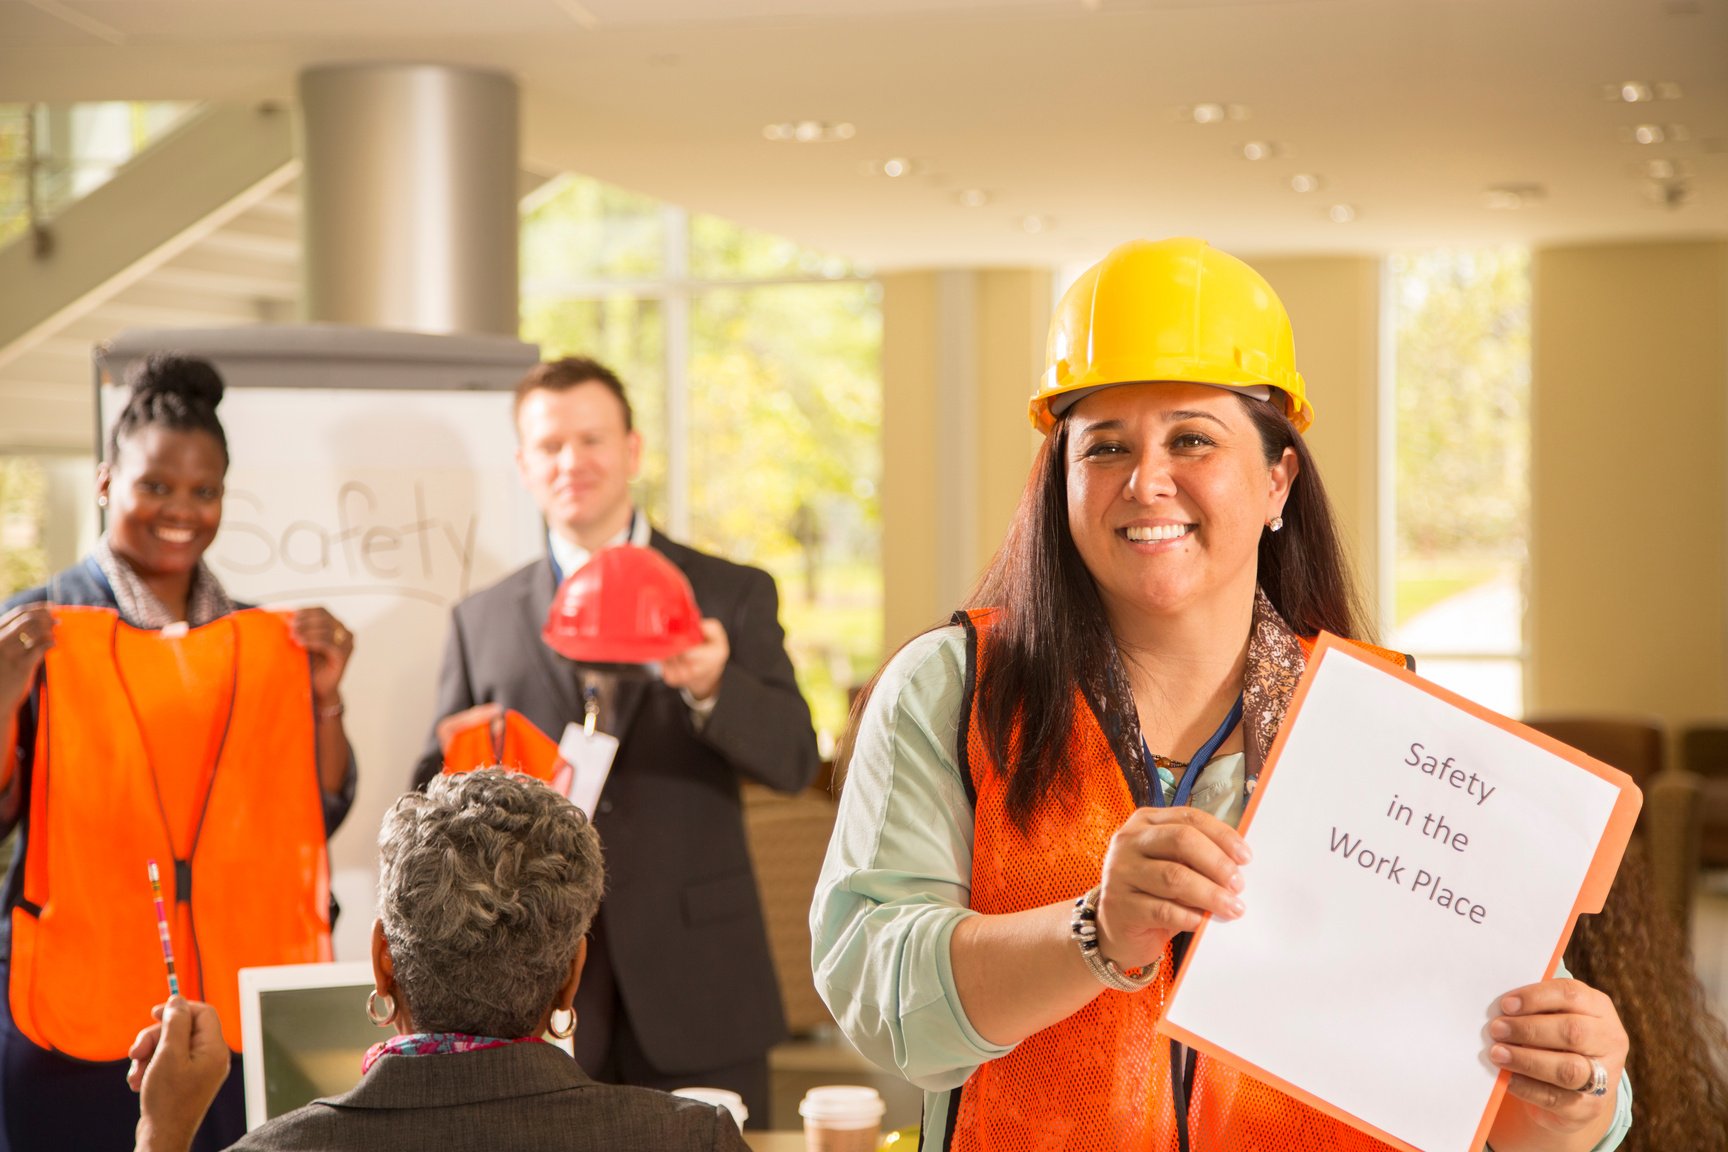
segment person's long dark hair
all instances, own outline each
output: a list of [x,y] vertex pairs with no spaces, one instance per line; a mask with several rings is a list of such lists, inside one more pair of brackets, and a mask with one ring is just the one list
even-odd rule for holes
[[[1008,534],[964,606],[969,609],[993,608],[998,611],[988,636],[989,675],[979,678],[976,691],[981,733],[991,758],[1009,777],[1007,800],[1010,817],[1024,827],[1043,798],[1063,795],[1074,767],[1067,762],[1067,742],[1076,706],[1076,684],[1084,670],[1115,669],[1118,659],[1102,599],[1072,539],[1067,513],[1067,451],[1069,420],[1061,417],[1040,446]],[[1315,461],[1295,427],[1273,403],[1239,397],[1255,426],[1269,467],[1289,448],[1295,452],[1299,469],[1283,511],[1283,530],[1262,535],[1258,558],[1258,582],[1283,618],[1295,632],[1309,637],[1323,630],[1366,641],[1373,638]],[[1134,715],[1124,675],[1097,676],[1107,709],[1117,715]],[[875,683],[874,677],[855,703],[848,735],[836,759],[842,771],[851,751],[851,736]]]
[[1655,896],[1645,844],[1634,836],[1601,914],[1580,916],[1564,957],[1573,977],[1610,996],[1631,1042],[1627,1065],[1633,1087],[1633,1124],[1621,1152],[1668,1152],[1681,1149],[1728,1148],[1728,1029],[1711,1013],[1693,969],[1686,938],[1674,916]]

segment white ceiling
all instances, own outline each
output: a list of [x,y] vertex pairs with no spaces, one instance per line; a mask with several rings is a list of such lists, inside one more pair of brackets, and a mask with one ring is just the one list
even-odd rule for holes
[[[594,176],[880,266],[1074,262],[1129,236],[1197,233],[1238,252],[1377,251],[1428,245],[1728,236],[1728,0],[0,0],[0,101],[291,97],[295,73],[308,64],[357,59],[446,61],[508,69],[523,85],[525,162]],[[768,142],[764,124],[806,118],[855,124],[852,140],[811,146]],[[1603,99],[1603,87],[1625,81],[1678,83],[1682,98],[1632,105]],[[1688,202],[1665,208],[1651,200],[1645,161],[1673,162]],[[1500,184],[1539,184],[1546,197],[1515,212],[1488,208],[1484,191]],[[1200,126],[1177,111],[1202,101],[1242,107],[1247,118]],[[1636,124],[1682,125],[1687,139],[1643,146],[1628,139]],[[893,180],[865,169],[892,156],[912,159],[915,173]],[[1253,163],[1240,154],[1248,140],[1276,141],[1280,155]],[[1321,191],[1298,195],[1288,183],[1298,171],[1321,175]],[[961,207],[959,191],[986,189],[984,207]],[[1333,224],[1329,207],[1353,205],[1356,221]],[[1049,221],[1037,235],[1022,228],[1027,215]]]

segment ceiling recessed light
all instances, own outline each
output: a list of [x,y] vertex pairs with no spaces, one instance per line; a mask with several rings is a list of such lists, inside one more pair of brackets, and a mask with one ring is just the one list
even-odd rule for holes
[[1357,216],[1357,210],[1351,204],[1339,203],[1331,206],[1328,210],[1328,218],[1333,222],[1339,224],[1346,224],[1354,221]]
[[1643,145],[1658,144],[1666,141],[1666,134],[1662,126],[1653,124],[1641,124],[1632,129],[1632,137],[1635,142]]
[[1298,193],[1310,193],[1318,190],[1322,184],[1319,176],[1311,173],[1299,173],[1292,176],[1290,182],[1291,189]]
[[1028,234],[1040,234],[1053,227],[1053,221],[1050,217],[1038,215],[1027,215],[1021,219],[1019,223],[1022,230]]
[[1192,106],[1191,115],[1194,122],[1198,124],[1210,124],[1222,122],[1225,117],[1225,109],[1221,104],[1213,103],[1202,103]]
[[897,178],[907,175],[912,171],[912,164],[910,160],[903,158],[891,158],[882,162],[881,167],[882,174],[890,178]]
[[845,122],[832,123],[823,121],[806,119],[797,121],[787,121],[768,124],[763,129],[764,138],[773,142],[822,143],[851,139],[856,133],[853,124]]
[[970,188],[963,190],[956,194],[956,200],[962,206],[968,208],[979,208],[989,203],[990,195],[985,189]]
[[1245,159],[1252,161],[1258,161],[1272,158],[1276,155],[1278,147],[1275,143],[1268,141],[1249,141],[1242,146],[1242,153]]
[[1622,83],[1619,87],[1619,94],[1621,101],[1628,103],[1646,102],[1653,99],[1653,94],[1649,86],[1641,82],[1628,81]]
[[1484,201],[1487,207],[1493,210],[1511,211],[1529,207],[1546,199],[1546,190],[1542,185],[1530,183],[1510,183],[1490,187],[1484,191]]

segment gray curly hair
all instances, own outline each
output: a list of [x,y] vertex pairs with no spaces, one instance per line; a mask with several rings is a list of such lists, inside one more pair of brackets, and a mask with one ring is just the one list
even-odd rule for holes
[[536,780],[499,769],[435,777],[423,792],[406,793],[387,813],[380,832],[379,908],[396,978],[417,1031],[449,1031],[510,1038],[533,1035],[568,975],[573,957],[600,903],[604,869],[598,837],[583,812],[565,798]]

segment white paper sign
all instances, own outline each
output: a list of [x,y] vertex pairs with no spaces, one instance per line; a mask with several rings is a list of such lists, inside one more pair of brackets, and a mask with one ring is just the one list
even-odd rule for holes
[[1167,1022],[1424,1152],[1462,1152],[1473,1147],[1497,1078],[1485,1030],[1500,995],[1544,977],[1621,793],[1616,784],[1399,678],[1372,659],[1323,648],[1306,697],[1287,721],[1288,733],[1245,834],[1254,858],[1244,870],[1246,914],[1236,922],[1210,922],[1189,956]]

